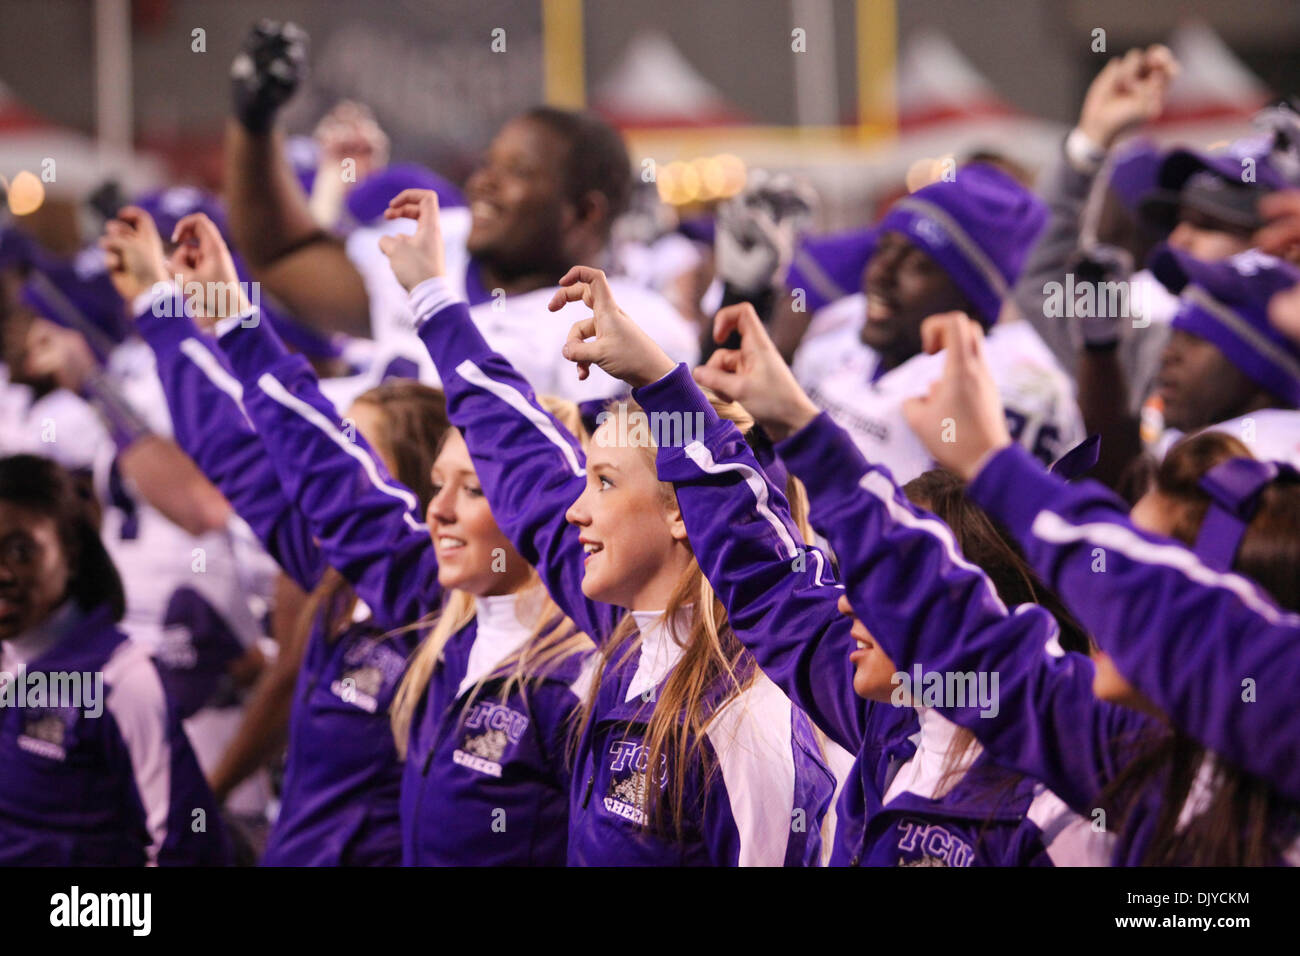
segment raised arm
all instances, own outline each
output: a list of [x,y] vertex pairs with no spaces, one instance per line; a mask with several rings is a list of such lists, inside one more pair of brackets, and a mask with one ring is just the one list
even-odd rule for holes
[[[324,560],[308,523],[283,494],[270,455],[242,411],[242,389],[224,361],[210,348],[208,339],[182,313],[177,318],[155,315],[149,302],[137,317],[137,328],[153,349],[178,444],[220,491],[278,564],[306,592],[314,588],[324,569]],[[178,295],[171,306],[184,305]]]
[[[1270,782],[1288,797],[1300,798],[1300,722],[1291,699],[1300,676],[1300,615],[1282,611],[1251,582],[1236,574],[1215,572],[1179,543],[1140,531],[1126,518],[1121,501],[1091,482],[1073,487],[1042,471],[1010,444],[977,331],[960,315],[930,318],[923,332],[930,348],[946,343],[949,356],[944,375],[925,398],[912,400],[905,408],[911,425],[937,459],[972,482],[970,495],[1016,536],[1042,580],[1058,593],[1128,679],[1180,728],[1207,748]],[[941,441],[948,420],[957,441]]]
[[939,674],[950,687],[950,674],[993,680],[991,699],[946,700],[939,709],[951,719],[973,731],[995,761],[1042,781],[1077,811],[1087,814],[1108,782],[1123,767],[1127,752],[1120,741],[1136,739],[1150,720],[1094,698],[1093,666],[1085,656],[1059,652],[1056,622],[1046,610],[1033,604],[1007,610],[984,572],[964,559],[948,526],[912,505],[884,468],[869,466],[847,434],[823,413],[777,448],[785,464],[806,483],[812,506],[812,521],[838,555],[852,609],[902,673]]
[[382,628],[412,623],[439,605],[441,598],[435,552],[414,493],[391,477],[380,460],[353,426],[345,425],[319,389],[314,373],[305,358],[288,354],[267,323],[225,330],[219,341],[244,390],[244,407],[268,450],[285,496],[308,520],[326,561],[348,579]]
[[1300,799],[1300,721],[1294,705],[1294,688],[1300,684],[1300,615],[1280,609],[1259,587],[1240,575],[1212,570],[1182,544],[1141,531],[1128,519],[1119,500],[1092,481],[1070,486],[1026,462],[1010,447],[997,453],[980,471],[970,487],[970,496],[1006,525],[1024,547],[1027,558],[1046,583],[1057,591],[1112,659],[1120,672],[1185,732],[1216,753],[1272,783],[1292,799]]
[[[1001,673],[997,704],[991,711],[971,698],[960,707],[940,707],[951,719],[972,729],[997,761],[1041,780],[1079,808],[1087,808],[1116,769],[1111,738],[1114,709],[1098,704],[1091,694],[1091,668],[1085,658],[1071,658],[1058,667],[1043,648],[1055,631],[1054,620],[1039,608],[1010,615],[982,571],[962,558],[947,526],[909,503],[886,469],[869,466],[850,437],[807,399],[752,312],[743,309],[718,315],[718,335],[739,328],[741,349],[718,352],[696,377],[744,405],[770,432],[787,436],[776,446],[782,462],[807,485],[814,524],[828,538],[839,559],[851,608],[901,673],[910,674],[915,665],[936,673]],[[703,439],[676,455],[693,484],[714,484],[718,494],[711,507],[726,510],[723,492],[745,505],[749,513],[729,512],[725,521],[747,537],[781,498],[759,470],[747,445],[734,432],[718,444],[711,428]],[[846,687],[840,695],[852,694],[851,640],[846,633],[835,646]],[[728,548],[724,533],[698,548],[698,552]],[[784,638],[793,646],[809,630],[792,621],[797,637]],[[678,480],[678,497],[685,507],[691,492]],[[775,577],[768,586],[778,593],[791,586]],[[836,661],[828,652],[824,670],[833,674]],[[788,565],[781,568],[786,578],[796,577]],[[828,643],[814,629],[810,639]]]
[[226,195],[232,237],[256,277],[292,311],[324,331],[340,331],[356,335],[369,335],[369,298],[362,277],[346,255],[343,244],[319,227],[287,158],[283,135],[275,126],[275,113],[294,93],[307,65],[307,35],[294,24],[263,21],[254,28],[231,67],[235,117],[228,121],[225,142]]
[[609,636],[624,613],[620,609],[587,599],[581,589],[584,556],[577,527],[568,523],[564,514],[585,488],[585,458],[573,435],[539,405],[532,389],[505,358],[491,350],[471,319],[466,305],[454,299],[443,277],[442,246],[438,230],[436,193],[425,190],[407,190],[394,199],[388,218],[406,217],[419,221],[415,235],[386,236],[380,241],[400,283],[410,291],[412,310],[420,323],[419,332],[442,378],[449,419],[462,432],[474,462],[477,475],[497,523],[527,562],[536,568],[554,601],[580,628],[598,642]]
[[672,482],[694,553],[704,573],[726,609],[732,628],[771,679],[840,745],[855,753],[862,749],[871,705],[854,693],[851,655],[856,645],[850,633],[851,621],[835,609],[841,590],[836,584],[829,559],[805,543],[790,519],[784,492],[771,484],[734,424],[720,419],[683,364],[658,381],[635,390],[633,395],[648,413],[681,416],[681,421],[703,423],[703,434],[691,433],[685,446],[661,443],[656,454],[659,479]]
[[[160,284],[137,295],[133,301],[136,328],[155,353],[157,370],[168,404],[177,443],[221,493],[285,571],[305,590],[313,589],[325,565],[307,522],[285,497],[267,451],[243,412],[241,385],[188,314],[184,296],[170,284]],[[224,249],[212,243],[216,228],[200,213],[181,220],[176,233],[182,244],[173,255],[172,266],[179,273],[201,282],[225,280],[223,265],[233,271],[233,264],[221,261]],[[259,318],[251,308],[241,319],[252,322]]]

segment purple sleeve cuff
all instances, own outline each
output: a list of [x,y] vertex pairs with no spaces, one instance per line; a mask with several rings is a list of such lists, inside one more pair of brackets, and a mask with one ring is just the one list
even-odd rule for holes
[[1008,530],[1022,543],[1030,537],[1030,530],[1036,516],[1057,501],[1066,486],[1061,479],[1045,471],[1023,446],[1014,442],[991,456],[968,486],[968,495],[976,503],[1004,523]]
[[706,429],[719,421],[719,417],[709,400],[694,381],[686,364],[680,362],[673,370],[657,381],[632,390],[632,396],[646,412],[678,412],[703,414]]

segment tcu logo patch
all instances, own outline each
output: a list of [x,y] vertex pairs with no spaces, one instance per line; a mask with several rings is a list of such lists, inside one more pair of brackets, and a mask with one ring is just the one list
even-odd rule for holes
[[67,734],[71,723],[75,716],[75,709],[66,714],[62,708],[32,709],[24,715],[23,729],[16,741],[18,746],[23,750],[51,760],[64,761],[66,757]]
[[462,728],[462,744],[452,753],[455,764],[495,777],[501,777],[503,759],[507,749],[519,742],[528,727],[529,717],[501,704],[481,700],[472,707]]
[[902,834],[898,844],[899,850],[906,854],[913,854],[911,859],[900,857],[899,866],[941,866],[970,867],[973,857],[973,849],[965,841],[942,826],[909,820],[899,823]]
[[[649,777],[649,749],[640,741],[617,740],[611,743],[610,754],[614,756],[610,763],[611,774],[609,788],[603,799],[603,805],[607,811],[641,825],[645,825]],[[667,781],[667,754],[661,754],[655,782],[662,788]]]

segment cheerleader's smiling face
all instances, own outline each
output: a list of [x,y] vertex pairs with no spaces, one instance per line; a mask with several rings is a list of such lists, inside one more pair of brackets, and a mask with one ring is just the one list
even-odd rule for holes
[[853,686],[856,694],[865,699],[885,703],[891,702],[895,685],[894,676],[896,669],[894,663],[879,646],[865,626],[854,614],[846,596],[841,595],[836,608],[843,614],[852,618],[853,622],[851,633],[856,642],[856,648],[848,659],[854,666]]
[[458,430],[450,428],[432,469],[433,496],[427,510],[426,518],[437,556],[439,584],[447,588],[457,588],[478,596],[492,596],[512,593],[530,583],[530,568],[498,526],[484,495],[463,437]]
[[694,559],[672,489],[659,481],[654,468],[654,445],[636,442],[636,436],[647,432],[627,425],[645,413],[622,406],[607,417],[594,433],[588,456],[585,489],[566,514],[567,521],[578,527],[585,554],[582,588],[586,597],[632,610],[663,610]]

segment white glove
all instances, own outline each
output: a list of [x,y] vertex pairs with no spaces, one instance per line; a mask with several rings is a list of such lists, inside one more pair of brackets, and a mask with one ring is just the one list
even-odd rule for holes
[[715,244],[716,272],[725,282],[743,293],[755,293],[771,287],[788,267],[793,255],[797,237],[812,217],[816,196],[809,185],[783,173],[768,174],[760,169],[751,173],[746,189],[721,205],[718,210]]

